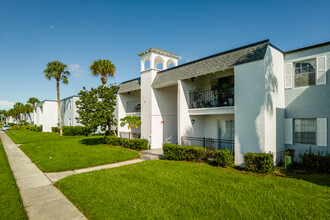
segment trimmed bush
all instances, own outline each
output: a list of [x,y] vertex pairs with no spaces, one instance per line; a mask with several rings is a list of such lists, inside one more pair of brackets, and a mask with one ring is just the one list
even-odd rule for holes
[[144,139],[133,139],[119,138],[115,136],[106,136],[105,139],[105,143],[111,145],[116,146],[120,146],[131,149],[138,150],[148,150],[149,148],[149,144],[148,140]]
[[197,146],[182,146],[175,144],[163,144],[163,150],[165,158],[165,159],[170,160],[188,161],[201,162],[205,162],[209,160],[209,159],[213,159],[219,166],[224,166],[224,167],[233,165],[234,161],[234,157],[232,152],[229,150],[213,150]]
[[217,163],[220,167],[221,166],[225,167],[230,166],[234,164],[234,156],[232,152],[228,149],[224,150],[216,150],[214,153],[214,159]]
[[308,169],[317,170],[317,171],[330,173],[330,155],[326,155],[324,156],[320,154],[314,155],[314,153],[312,152],[306,152],[305,154],[301,156],[303,166]]
[[175,144],[163,144],[163,150],[165,158],[165,159],[169,160],[188,161],[193,161],[198,162],[207,161],[211,152],[209,149],[196,146],[182,146]]
[[51,127],[52,132],[55,133],[59,133],[59,130],[61,130],[57,127]]
[[30,126],[29,130],[31,131],[42,132],[42,126]]
[[250,171],[262,173],[267,173],[273,170],[274,168],[274,162],[273,158],[274,158],[273,154],[269,153],[248,153],[244,155],[245,166],[245,170]]
[[[84,135],[88,136],[89,132],[88,133],[84,126],[64,126],[62,127],[63,129],[63,135],[66,136],[75,136]],[[59,133],[59,129],[58,127],[58,131]]]

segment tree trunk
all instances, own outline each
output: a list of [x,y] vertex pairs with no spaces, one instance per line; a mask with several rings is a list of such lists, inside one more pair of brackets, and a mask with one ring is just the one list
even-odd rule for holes
[[31,115],[32,114],[28,113],[30,120],[30,125],[34,124],[33,123],[32,120]]
[[102,76],[101,79],[102,85],[103,83],[103,88],[107,87],[106,86],[107,81],[107,77],[106,76]]
[[60,91],[59,87],[60,81],[61,80],[57,79],[57,91],[58,107],[59,120],[60,126],[60,136],[62,136],[62,121],[61,108],[60,95]]

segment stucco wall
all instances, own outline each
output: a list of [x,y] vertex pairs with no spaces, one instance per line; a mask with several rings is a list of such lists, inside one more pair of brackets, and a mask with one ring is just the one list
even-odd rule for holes
[[[156,148],[155,147],[153,143],[154,137],[152,141],[150,136],[153,136],[152,123],[152,107],[153,103],[152,102],[154,94],[151,85],[156,75],[157,71],[155,70],[150,69],[141,73],[141,123],[142,121],[141,128],[141,138],[149,140],[150,143],[152,148]],[[159,147],[159,144],[157,144],[157,147]]]
[[40,125],[42,125],[42,131],[45,132],[51,132],[51,127],[57,127],[58,125],[58,107],[57,102],[53,101],[45,101],[42,106],[43,108],[43,112],[41,116],[41,121]]
[[[328,123],[327,130],[327,147],[311,146],[314,153],[330,151],[330,131],[329,127],[330,113],[330,52],[330,46],[325,46],[321,47],[302,51],[285,55],[285,63],[295,62],[295,61],[308,59],[315,58],[321,56],[326,56],[327,58],[326,84],[322,85],[316,85],[310,86],[285,89],[285,118],[327,118]],[[299,145],[297,144],[289,145],[287,143],[286,148],[296,149],[295,159],[299,161],[298,152],[303,153],[309,149],[310,145]]]
[[264,60],[257,61],[241,65],[235,66],[235,164],[242,166],[244,163],[244,154],[250,152],[254,152],[258,153],[271,151],[276,156],[276,152],[284,148],[284,135],[280,128],[283,127],[284,121],[283,115],[284,101],[283,59],[283,55],[278,51],[270,47],[268,47]]

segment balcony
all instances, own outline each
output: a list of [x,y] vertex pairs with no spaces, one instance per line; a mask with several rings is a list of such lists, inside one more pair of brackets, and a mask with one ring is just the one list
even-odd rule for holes
[[130,101],[126,102],[126,114],[129,115],[140,115],[141,107],[140,100],[136,100],[138,101]]
[[222,107],[227,107],[234,106],[234,88],[227,89],[231,92],[223,92],[216,90],[190,90],[189,93],[189,108],[192,109],[201,108]]
[[134,132],[119,132],[119,136],[122,138],[133,139],[139,139],[141,135],[140,133]]
[[229,140],[219,139],[200,137],[194,137],[182,136],[181,138],[182,144],[181,142],[182,146],[186,146],[191,145],[198,146],[214,150],[221,150],[228,149],[232,151],[230,152],[234,152],[234,140]]

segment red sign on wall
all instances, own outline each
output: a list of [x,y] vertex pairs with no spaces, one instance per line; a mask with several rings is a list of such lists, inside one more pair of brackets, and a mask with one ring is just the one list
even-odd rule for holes
[[161,121],[161,124],[164,124],[164,121]]

